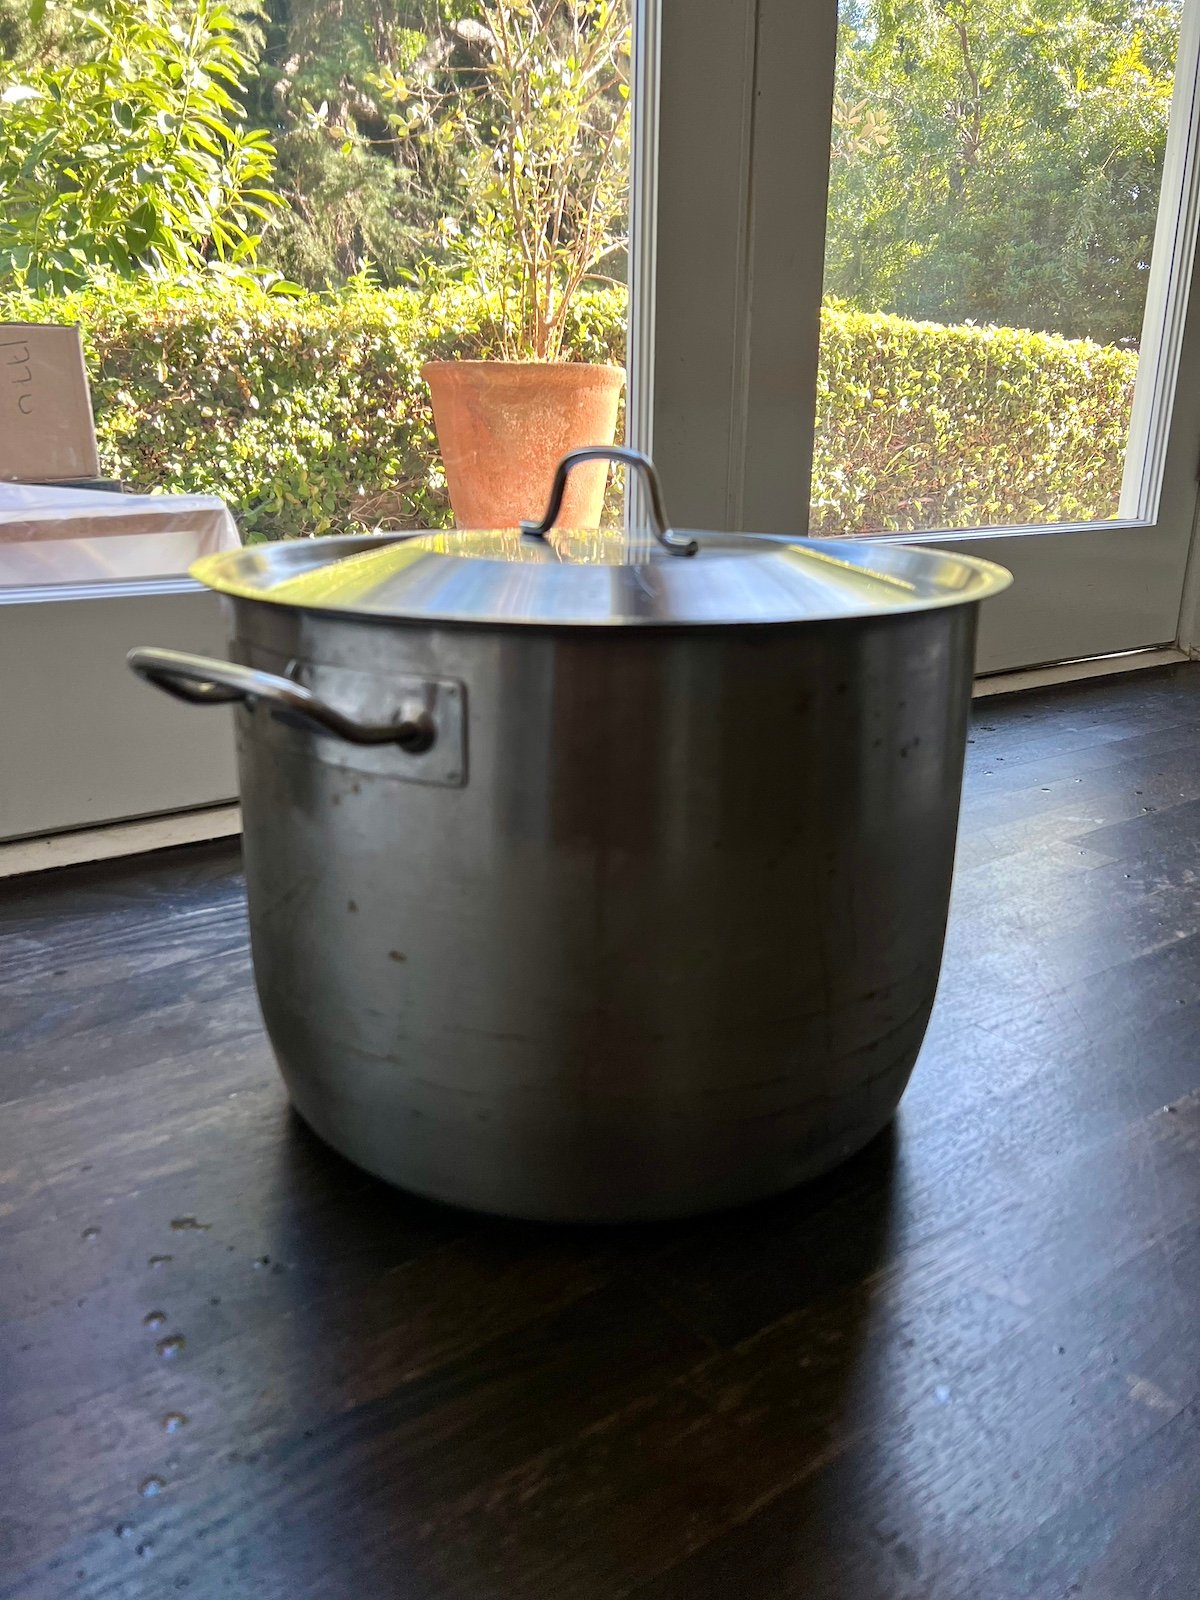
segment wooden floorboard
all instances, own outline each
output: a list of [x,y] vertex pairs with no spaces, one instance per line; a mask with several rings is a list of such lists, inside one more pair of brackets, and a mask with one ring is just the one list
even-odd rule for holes
[[840,1171],[782,1200],[698,1222],[631,1229],[547,1229],[479,1220],[391,1191],[324,1150],[289,1111],[257,1018],[236,846],[223,842],[7,882],[0,897],[0,1600],[133,1600],[178,1594],[319,1600],[1189,1600],[1200,1591],[1200,667],[1182,666],[976,703],[945,976],[925,1049],[898,1118],[883,1137]]

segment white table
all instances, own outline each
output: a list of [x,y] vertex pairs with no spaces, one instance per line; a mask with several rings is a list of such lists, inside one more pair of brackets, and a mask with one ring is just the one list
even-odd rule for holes
[[237,524],[227,506],[218,497],[201,495],[132,495],[102,491],[0,482],[0,587],[108,582],[182,575],[198,557],[240,546]]

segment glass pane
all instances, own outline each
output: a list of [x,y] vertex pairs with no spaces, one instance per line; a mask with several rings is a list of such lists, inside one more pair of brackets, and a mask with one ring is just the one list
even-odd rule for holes
[[[461,357],[624,364],[626,231],[629,178],[629,18],[626,0],[290,0],[89,0],[45,7],[0,3],[0,318],[15,342],[0,357],[0,586],[168,576],[238,534],[221,508],[229,506],[245,541],[449,524],[452,512],[423,363]],[[96,435],[83,397],[65,408],[44,357],[26,348],[29,324],[77,324],[82,336]],[[63,452],[33,466],[4,426],[8,410],[46,437],[61,429]],[[155,497],[152,507],[112,491]]]
[[1015,8],[1001,0],[841,0],[811,528],[829,534],[1100,520],[1117,516],[1162,173],[1181,14],[1179,0],[1040,0]]

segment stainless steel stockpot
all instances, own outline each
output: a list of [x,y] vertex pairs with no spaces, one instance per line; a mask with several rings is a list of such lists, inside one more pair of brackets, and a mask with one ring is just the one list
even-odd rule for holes
[[979,602],[1009,584],[1001,567],[906,545],[670,531],[648,461],[612,450],[645,472],[655,527],[636,536],[552,530],[563,481],[578,452],[562,464],[546,518],[521,530],[302,541],[209,556],[191,570],[229,600],[232,664],[143,648],[130,656],[136,672],[187,701],[235,703],[253,960],[265,1021],[294,1105],[322,1138],[367,1169],[419,1193],[483,1210],[541,1219],[631,1219],[696,1213],[775,1192],[826,1170],[872,1138],[894,1113],[921,1044],[937,985],[952,873]]

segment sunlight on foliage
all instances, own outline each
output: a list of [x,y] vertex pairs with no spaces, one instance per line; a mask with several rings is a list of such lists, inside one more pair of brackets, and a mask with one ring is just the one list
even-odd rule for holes
[[271,187],[274,149],[265,131],[247,128],[238,96],[252,65],[243,51],[255,36],[245,14],[217,0],[198,0],[185,11],[165,0],[90,0],[71,9],[80,34],[73,62],[31,65],[11,75],[0,93],[0,274],[36,290],[51,293],[79,286],[100,271],[122,276],[196,269],[212,259],[235,271],[252,264],[263,225],[279,202]]
[[[352,531],[377,526],[443,526],[450,520],[421,363],[430,356],[495,356],[502,346],[502,329],[471,290],[451,283],[434,291],[376,288],[364,277],[336,294],[288,299],[199,277],[176,284],[122,284],[46,300],[0,292],[0,319],[79,322],[89,361],[104,470],[135,489],[216,492],[230,501],[250,539]],[[993,522],[1052,521],[1114,514],[1137,357],[1088,343],[994,328],[942,327],[831,306],[823,311],[823,360],[814,483],[814,530],[827,534]],[[567,313],[566,344],[579,360],[622,362],[627,298],[622,288],[584,288]]]
[[[381,290],[362,279],[333,295],[276,296],[248,284],[220,284],[206,274],[174,281],[111,284],[49,299],[0,291],[0,320],[48,320],[79,323],[88,360],[103,470],[134,490],[218,493],[234,508],[247,540],[344,532],[377,526],[442,526],[451,522],[422,365],[429,356],[498,355],[502,333],[471,292],[454,283],[436,291]],[[577,359],[605,362],[622,359],[625,322],[624,291],[583,289],[567,315],[566,338]]]
[[[420,362],[436,356],[622,361],[629,163],[629,10],[613,0],[0,0],[0,294],[7,317],[79,320],[90,349],[105,469],[136,487],[215,490],[231,500],[253,538],[446,521],[448,516]],[[812,513],[814,529],[833,533],[1080,520],[1116,514],[1180,24],[1180,0],[922,0],[841,0]]]
[[1105,519],[1116,516],[1137,365],[1136,352],[1007,327],[924,324],[834,304],[823,308],[811,520],[813,532],[831,533],[914,530]]
[[1158,201],[1181,19],[1181,0],[1041,0],[1035,5],[993,0],[841,0],[826,261],[825,291],[859,307],[946,322],[975,319],[1129,345],[1139,340]]

